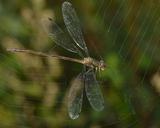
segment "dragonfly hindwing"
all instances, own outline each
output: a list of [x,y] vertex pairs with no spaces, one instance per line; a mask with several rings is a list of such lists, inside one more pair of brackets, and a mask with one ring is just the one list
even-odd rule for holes
[[83,96],[84,83],[84,79],[82,78],[84,78],[83,73],[81,73],[72,81],[70,91],[69,89],[68,102],[68,109],[69,115],[72,119],[76,119],[78,118],[81,111]]
[[94,71],[92,70],[90,70],[90,71],[86,73],[85,78],[85,89],[87,97],[93,109],[98,110],[96,111],[101,111],[104,107],[104,100],[102,94],[100,90],[100,88],[97,81],[95,77]]

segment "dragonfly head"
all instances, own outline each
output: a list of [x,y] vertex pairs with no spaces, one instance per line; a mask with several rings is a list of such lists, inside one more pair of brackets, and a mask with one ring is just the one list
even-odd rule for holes
[[99,63],[99,69],[103,71],[106,67],[106,65],[104,61],[102,60],[100,60]]

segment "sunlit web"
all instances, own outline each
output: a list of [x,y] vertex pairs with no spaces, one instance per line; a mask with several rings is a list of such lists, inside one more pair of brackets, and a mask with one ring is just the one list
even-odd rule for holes
[[[107,75],[102,75],[103,83],[104,84],[103,89],[109,94],[105,94],[106,100],[106,108],[103,112],[104,118],[98,120],[104,123],[94,122],[95,125],[103,127],[110,126],[118,126],[122,123],[128,121],[128,127],[134,126],[138,124],[138,121],[136,117],[139,114],[145,114],[145,110],[149,109],[155,97],[153,93],[149,91],[150,85],[150,81],[152,74],[158,70],[160,61],[159,57],[160,53],[159,46],[159,34],[160,21],[159,14],[159,1],[151,0],[147,1],[131,1],[123,0],[119,1],[111,0],[96,0],[95,4],[93,0],[89,0],[89,4],[93,2],[94,16],[95,20],[90,20],[91,24],[98,25],[98,31],[96,31],[97,37],[104,47],[103,52],[99,51],[99,49],[95,49],[95,52],[100,56],[104,56],[108,65],[111,67],[107,69]],[[0,91],[2,95],[1,105],[7,108],[15,109],[20,114],[16,117],[22,118],[25,122],[30,115],[34,115],[30,121],[30,123],[35,120],[43,118],[50,113],[50,118],[61,118],[61,114],[65,115],[65,118],[61,122],[67,122],[70,127],[70,121],[68,117],[66,109],[64,105],[66,101],[66,91],[69,86],[69,81],[72,79],[61,74],[58,76],[47,76],[52,75],[56,68],[58,69],[57,64],[29,56],[27,60],[33,60],[39,62],[44,61],[40,64],[37,64],[38,68],[37,70],[35,65],[31,63],[31,69],[27,71],[27,66],[25,67],[25,61],[21,60],[20,61],[14,58],[7,58],[5,54],[1,54],[1,74],[0,82],[1,86]],[[84,113],[92,113],[91,107],[86,107],[81,117],[88,115]],[[117,96],[121,97],[120,98],[119,102],[113,101],[109,101]],[[76,75],[77,69],[72,68],[73,72],[72,76]],[[139,107],[143,109],[142,113],[136,109]],[[42,113],[36,113],[35,109],[39,109]],[[43,92],[37,85],[43,86]],[[154,102],[153,106],[157,106],[159,102]],[[86,14],[81,13],[81,17],[85,17]],[[11,79],[16,84],[10,83]],[[92,46],[96,46],[96,40]],[[19,102],[14,101],[19,98]],[[42,76],[38,74],[42,72]],[[29,88],[33,86],[33,90]],[[140,101],[144,104],[139,104]],[[58,78],[62,75],[61,79]],[[16,34],[14,35],[10,35],[14,37]],[[61,62],[61,64],[67,62]],[[3,79],[7,77],[9,79]],[[118,83],[114,82],[118,80]],[[147,96],[153,96],[153,98]],[[77,11],[76,4],[75,6]],[[2,96],[5,95],[5,98]],[[122,109],[123,107],[127,108]],[[49,65],[49,69],[47,65]],[[38,92],[31,92],[36,91]],[[36,94],[38,95],[31,95]]]

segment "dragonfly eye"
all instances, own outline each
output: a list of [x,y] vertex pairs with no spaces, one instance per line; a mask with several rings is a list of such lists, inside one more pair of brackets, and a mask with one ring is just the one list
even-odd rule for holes
[[100,65],[99,66],[101,70],[104,70],[106,67],[106,65],[104,61],[102,60],[100,60]]

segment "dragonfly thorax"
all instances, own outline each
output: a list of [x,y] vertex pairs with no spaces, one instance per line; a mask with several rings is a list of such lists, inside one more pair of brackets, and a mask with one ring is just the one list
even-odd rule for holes
[[86,57],[86,59],[85,57],[83,61],[85,65],[89,67],[94,68],[97,70],[97,69],[100,70],[104,70],[106,66],[105,62],[102,60],[98,61],[90,57]]

